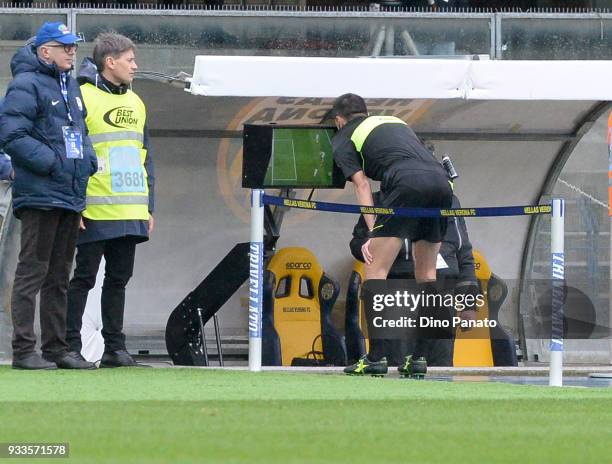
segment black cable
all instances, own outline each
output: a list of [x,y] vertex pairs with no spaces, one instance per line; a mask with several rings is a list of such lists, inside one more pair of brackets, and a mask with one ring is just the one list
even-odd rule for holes
[[183,82],[183,80],[174,76],[172,76],[165,74],[161,72],[151,71],[136,71],[136,74],[139,75],[147,76],[151,76],[171,81],[178,81]]

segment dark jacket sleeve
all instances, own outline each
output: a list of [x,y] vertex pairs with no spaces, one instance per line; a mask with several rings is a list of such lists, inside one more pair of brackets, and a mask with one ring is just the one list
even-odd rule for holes
[[96,174],[98,170],[98,163],[96,153],[90,140],[88,136],[84,138],[84,142],[86,149],[90,154],[89,159],[90,157],[90,176],[92,176]]
[[147,152],[144,165],[147,173],[147,180],[149,192],[149,213],[153,214],[154,210],[155,184],[155,179],[154,168],[150,145],[150,139],[147,125],[145,122],[143,143],[143,147]]
[[53,150],[47,145],[32,137],[34,125],[38,112],[37,92],[33,84],[25,79],[16,78],[10,83],[0,115],[0,144],[11,157],[13,163],[38,175],[44,176],[49,175],[60,161]]
[[[472,250],[472,246],[469,239],[466,223],[464,217],[457,217],[455,219],[459,236],[459,242],[457,246],[461,245],[456,251],[456,256],[458,268],[458,275],[456,279],[456,291],[461,292],[461,286],[468,290],[472,287],[472,290],[477,281],[475,273],[474,260]],[[461,208],[461,203],[457,197],[453,194],[453,199],[452,208]]]
[[[85,135],[83,143],[85,151],[90,154],[90,177],[96,174],[98,169],[98,165],[96,153],[94,148],[89,137],[89,130],[86,124],[84,124],[85,128]],[[79,92],[79,96],[83,104],[83,120],[86,121],[87,115],[87,109],[85,105],[84,100],[80,91],[80,87],[77,86]]]
[[458,283],[465,282],[475,282],[477,281],[475,273],[474,260],[472,250],[472,246],[469,240],[466,223],[463,217],[457,217],[458,225],[462,240],[462,246],[457,252],[457,257],[459,269]]
[[365,244],[368,239],[368,229],[363,215],[360,215],[358,221],[355,226],[353,230],[353,237],[351,240],[349,245],[351,250],[352,255],[359,261],[364,262],[363,253],[362,255],[361,247]]

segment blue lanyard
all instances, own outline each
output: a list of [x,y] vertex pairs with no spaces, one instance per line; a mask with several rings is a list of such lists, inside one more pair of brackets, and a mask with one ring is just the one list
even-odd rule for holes
[[60,76],[60,88],[62,96],[66,105],[67,113],[70,123],[73,123],[73,119],[71,115],[70,107],[68,99],[67,78],[67,73],[61,73]]

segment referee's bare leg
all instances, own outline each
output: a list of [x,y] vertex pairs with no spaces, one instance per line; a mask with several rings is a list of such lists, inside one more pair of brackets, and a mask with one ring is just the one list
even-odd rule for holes
[[[365,280],[376,279],[386,279],[389,272],[402,246],[402,240],[395,237],[378,237],[371,239],[369,249],[373,259],[371,263],[365,265]],[[369,351],[367,356],[369,361],[376,362],[389,354],[385,340],[381,339],[372,339],[371,337],[370,342]]]
[[436,269],[437,257],[441,244],[442,243],[432,243],[425,240],[420,240],[413,243],[413,254],[415,265],[415,278],[418,283],[431,282],[436,281]]
[[365,265],[365,280],[376,279],[386,279],[389,272],[402,246],[401,239],[394,237],[377,237],[370,240],[369,249],[373,259],[371,263]]

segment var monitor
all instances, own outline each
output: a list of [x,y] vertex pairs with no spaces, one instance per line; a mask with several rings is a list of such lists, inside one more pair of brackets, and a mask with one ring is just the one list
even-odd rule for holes
[[250,188],[344,188],[345,180],[341,171],[334,161],[331,142],[336,129],[328,126],[285,125],[267,124],[245,124],[243,134],[243,170],[242,187]]

